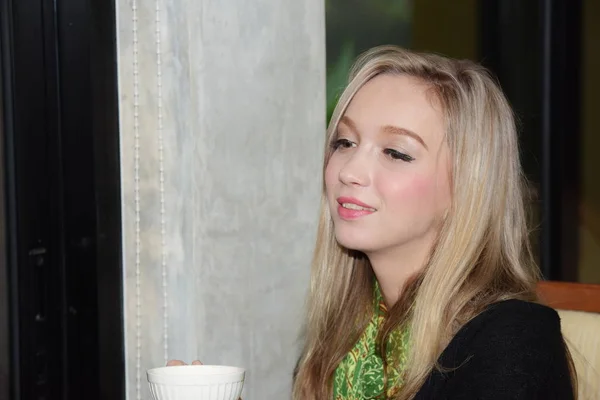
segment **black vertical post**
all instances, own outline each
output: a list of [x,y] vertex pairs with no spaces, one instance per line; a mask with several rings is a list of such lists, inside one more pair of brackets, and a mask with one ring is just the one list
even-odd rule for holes
[[[64,305],[65,315],[64,343],[66,372],[64,376],[64,387],[68,389],[68,399],[83,398],[91,400],[99,399],[97,388],[98,367],[97,296],[96,227],[93,131],[91,91],[92,78],[90,60],[90,11],[89,0],[62,0],[56,2],[57,33],[59,64],[61,135],[61,154],[62,174],[64,183],[62,192],[64,249],[65,259]],[[88,387],[96,388],[92,393]]]
[[95,180],[96,184],[97,246],[98,333],[100,399],[125,399],[125,372],[123,293],[121,196],[119,123],[117,73],[116,17],[115,2],[111,0],[91,0],[90,5],[91,52],[92,98],[93,107],[92,114],[93,124]]
[[581,0],[565,1],[546,0],[539,3],[543,20],[543,87],[542,128],[543,151],[541,180],[543,189],[542,206],[543,213],[542,228],[542,263],[548,265],[547,273],[551,279],[576,281],[578,276],[579,213],[581,110],[581,13],[582,7]]
[[4,0],[2,7],[2,79],[3,119],[2,133],[5,145],[3,172],[6,178],[6,214],[8,245],[8,261],[10,296],[11,397],[20,399],[59,398],[63,392],[64,349],[62,335],[64,327],[63,294],[64,269],[62,248],[61,209],[60,121],[58,100],[57,57],[55,35],[55,20],[51,5],[39,1],[25,0],[14,1]]
[[9,267],[14,261],[14,252],[9,250],[14,244],[14,240],[8,233],[13,230],[8,217],[13,210],[9,205],[15,204],[7,198],[12,194],[7,190],[9,177],[13,174],[6,169],[13,163],[8,161],[11,155],[6,152],[7,144],[7,138],[4,132],[12,130],[12,97],[5,95],[11,92],[11,78],[12,72],[11,57],[12,49],[9,35],[11,31],[10,22],[11,9],[8,1],[0,1],[0,92],[3,96],[0,100],[0,328],[0,399],[7,399],[18,398],[19,394],[14,383],[19,381],[18,369],[13,368],[18,356],[18,346],[14,346],[15,326],[12,322],[16,319],[15,304],[11,299],[17,295],[14,286],[14,276],[11,272]]
[[9,267],[15,263],[15,238],[9,234],[14,231],[14,221],[8,218],[14,211],[14,200],[8,197],[14,197],[14,193],[8,190],[9,185],[13,187],[12,154],[6,150],[12,147],[7,132],[13,130],[12,69],[12,59],[11,22],[12,8],[9,1],[1,1],[0,8],[0,90],[2,95],[0,113],[0,262],[0,314],[0,326],[5,328],[1,329],[0,336],[0,399],[19,399],[19,371],[16,365],[19,358],[17,304],[13,299],[18,297],[16,278]]

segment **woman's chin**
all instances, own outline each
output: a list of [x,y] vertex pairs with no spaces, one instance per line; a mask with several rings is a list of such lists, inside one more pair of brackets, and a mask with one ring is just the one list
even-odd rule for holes
[[349,235],[336,234],[336,239],[339,245],[351,251],[356,251],[366,253],[373,250],[373,244],[366,238]]

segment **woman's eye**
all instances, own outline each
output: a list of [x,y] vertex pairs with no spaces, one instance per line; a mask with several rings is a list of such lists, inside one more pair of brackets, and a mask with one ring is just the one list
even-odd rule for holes
[[338,139],[334,141],[333,140],[331,147],[335,150],[347,148],[354,147],[354,143],[347,139]]
[[392,149],[385,149],[383,153],[391,157],[392,159],[397,160],[401,160],[406,162],[410,162],[414,161],[414,158],[407,154],[399,152],[399,151]]

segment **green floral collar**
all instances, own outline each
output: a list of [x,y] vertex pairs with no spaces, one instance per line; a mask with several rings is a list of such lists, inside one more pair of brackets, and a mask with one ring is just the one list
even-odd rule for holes
[[379,330],[382,326],[387,315],[387,309],[377,281],[374,286],[374,312],[373,317],[362,335],[352,349],[339,364],[334,373],[333,400],[351,400],[380,399],[392,397],[398,392],[401,384],[401,376],[405,366],[408,341],[408,333],[405,329],[392,332],[388,339],[386,354],[386,359],[388,363],[386,370],[388,379],[387,391],[384,395],[384,363],[377,350],[376,341]]

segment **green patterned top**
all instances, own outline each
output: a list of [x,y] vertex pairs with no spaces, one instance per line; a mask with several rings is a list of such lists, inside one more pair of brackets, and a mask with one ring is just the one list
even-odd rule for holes
[[384,394],[384,381],[383,360],[378,354],[376,343],[378,332],[386,318],[387,309],[379,286],[376,282],[374,290],[374,316],[359,339],[352,349],[339,364],[334,374],[333,399],[340,400],[386,399],[395,395],[399,390],[401,383],[401,375],[406,363],[406,353],[408,342],[408,332],[404,330],[398,330],[391,333],[388,340],[386,354],[387,364],[387,394]]

